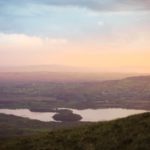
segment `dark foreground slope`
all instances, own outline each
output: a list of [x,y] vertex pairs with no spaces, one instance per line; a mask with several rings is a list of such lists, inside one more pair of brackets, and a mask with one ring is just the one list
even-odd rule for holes
[[74,121],[58,122],[43,122],[36,120],[31,120],[27,118],[23,118],[11,115],[0,114],[0,140],[5,138],[12,137],[17,137],[30,135],[42,133],[44,132],[48,132],[53,131],[59,129],[70,128],[81,125],[82,124],[88,124],[90,123]]
[[150,146],[150,113],[144,113],[146,114],[137,115],[129,117],[124,119],[120,119],[115,121],[98,123],[93,124],[74,128],[72,129],[55,131],[47,133],[44,133],[37,136],[32,136],[14,139],[5,141],[1,141],[0,148],[0,150],[149,150]]

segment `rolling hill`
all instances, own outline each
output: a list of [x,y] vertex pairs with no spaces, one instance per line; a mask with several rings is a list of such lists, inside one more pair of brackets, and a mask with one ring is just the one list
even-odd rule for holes
[[0,149],[3,150],[59,150],[78,150],[76,149],[83,150],[149,150],[150,146],[150,113],[144,113],[146,114],[134,115],[136,116],[131,116],[127,118],[116,120],[115,121],[95,123],[90,125],[86,125],[70,129],[53,131],[49,132],[42,133],[38,135],[27,136],[23,137],[16,138],[4,139],[0,141]]
[[11,115],[0,114],[0,139],[11,137],[24,136],[35,134],[43,132],[53,131],[59,129],[65,128],[69,128],[83,124],[88,124],[85,122],[79,122],[75,121],[69,122],[43,122],[36,120],[31,120],[27,118],[24,118]]

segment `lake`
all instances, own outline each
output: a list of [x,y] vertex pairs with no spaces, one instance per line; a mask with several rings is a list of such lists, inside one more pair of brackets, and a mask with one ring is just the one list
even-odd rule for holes
[[[58,108],[61,109],[66,109],[70,110],[74,113],[80,115],[82,118],[81,122],[82,121],[87,121],[91,122],[102,121],[107,121],[116,119],[126,117],[131,115],[143,113],[148,111],[142,110],[128,109],[116,108],[98,109],[87,109],[81,110],[65,108]],[[53,116],[57,113],[53,112],[33,112],[28,109],[0,109],[0,113],[4,114],[17,116],[20,117],[32,119],[42,121],[44,122],[55,121],[53,118]]]

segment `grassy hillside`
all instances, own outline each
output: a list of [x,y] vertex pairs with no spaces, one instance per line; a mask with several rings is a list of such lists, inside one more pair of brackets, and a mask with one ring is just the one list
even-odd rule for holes
[[97,123],[89,125],[78,127],[72,129],[64,130],[54,131],[47,133],[45,133],[34,136],[25,137],[6,140],[1,141],[0,148],[2,150],[149,150],[150,146],[150,113],[144,113],[146,114],[142,114],[133,116],[123,119],[107,122]]
[[0,114],[0,139],[5,138],[17,136],[23,136],[35,134],[43,132],[48,132],[53,130],[53,131],[59,128],[59,129],[64,128],[69,128],[80,125],[81,124],[88,124],[84,122],[76,122],[72,121],[66,122],[43,122],[36,120],[31,120],[27,118],[15,117],[17,116],[10,115]]

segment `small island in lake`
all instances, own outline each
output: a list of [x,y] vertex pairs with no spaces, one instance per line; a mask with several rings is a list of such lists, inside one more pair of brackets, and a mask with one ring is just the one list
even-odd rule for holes
[[62,110],[58,110],[57,112],[58,113],[54,115],[53,118],[53,119],[57,121],[68,122],[72,122],[79,121],[83,118],[79,115],[78,114],[74,114],[71,110],[64,109],[60,109]]

